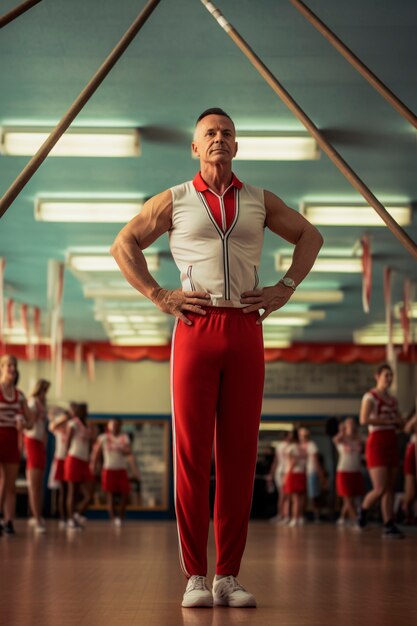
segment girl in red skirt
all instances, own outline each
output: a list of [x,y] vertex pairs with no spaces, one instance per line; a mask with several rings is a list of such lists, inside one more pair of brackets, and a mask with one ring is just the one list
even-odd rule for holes
[[18,441],[18,432],[25,427],[30,427],[33,423],[34,417],[22,392],[15,387],[17,371],[17,359],[13,356],[5,355],[0,358],[0,472],[2,476],[4,507],[4,516],[5,520],[2,531],[6,534],[11,535],[15,534],[13,523],[15,512],[16,494],[15,485],[18,473],[20,458],[20,453]]
[[406,449],[403,468],[404,472],[404,494],[403,509],[405,514],[405,518],[408,523],[412,522],[414,516],[412,510],[412,506],[416,496],[416,483],[417,479],[416,458],[417,424],[417,413],[407,421],[404,427],[404,432],[412,435]]
[[67,448],[67,442],[68,436],[67,431],[68,423],[71,417],[69,413],[61,408],[52,409],[53,418],[49,421],[49,430],[54,435],[55,441],[55,446],[54,457],[51,466],[48,479],[48,488],[58,490],[58,494],[59,528],[65,530],[67,523],[66,505],[67,489],[67,485],[64,479],[64,471]]
[[[120,527],[124,516],[130,492],[130,484],[127,469],[128,458],[132,455],[131,445],[128,435],[121,432],[122,423],[121,420],[111,419],[107,426],[107,432],[100,435],[97,439],[93,452],[91,463],[91,469],[94,474],[98,464],[99,457],[103,456],[102,483],[102,490],[106,492],[109,515],[114,524]],[[117,509],[116,498],[120,498],[119,513]],[[135,477],[140,480],[139,474],[136,468]]]
[[304,517],[305,497],[307,489],[307,479],[306,475],[307,459],[307,453],[304,447],[300,443],[298,429],[294,429],[290,435],[289,444],[286,450],[287,460],[287,469],[284,484],[284,492],[288,495],[291,502],[291,516],[290,527],[304,524]]
[[403,533],[395,525],[393,519],[393,512],[394,492],[399,463],[397,444],[396,430],[402,428],[403,421],[398,411],[397,400],[388,392],[393,380],[393,373],[391,367],[387,364],[382,364],[375,373],[376,386],[366,393],[362,401],[360,417],[360,424],[368,426],[369,436],[366,445],[366,461],[373,488],[365,497],[360,512],[358,522],[359,528],[365,528],[367,521],[367,515],[370,508],[377,500],[381,499],[381,508],[384,525],[383,535],[389,538],[403,538]]
[[339,525],[343,525],[347,522],[354,522],[357,516],[355,506],[355,501],[364,495],[364,484],[361,469],[361,464],[362,442],[360,438],[357,424],[354,418],[350,417],[340,424],[339,432],[333,439],[339,455],[336,477],[336,487],[337,495],[343,500],[343,504],[338,522]]
[[[92,493],[91,485],[93,484],[93,477],[90,471],[89,466],[90,451],[92,435],[90,430],[87,425],[87,404],[77,404],[74,409],[75,415],[68,423],[67,453],[64,465],[64,479],[67,483],[68,490],[67,497],[67,508],[68,520],[67,525],[68,529],[82,529],[83,514],[90,504]],[[82,491],[82,498],[75,511],[75,502]]]
[[34,415],[34,422],[31,428],[24,431],[24,439],[26,454],[26,471],[28,482],[29,503],[33,518],[30,520],[35,527],[36,532],[44,533],[46,530],[45,523],[42,517],[42,509],[43,481],[46,463],[47,417],[46,395],[51,384],[46,380],[40,378],[28,400],[28,405]]

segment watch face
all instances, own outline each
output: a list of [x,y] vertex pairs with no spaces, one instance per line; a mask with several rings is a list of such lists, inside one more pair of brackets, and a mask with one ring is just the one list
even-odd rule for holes
[[287,286],[291,287],[295,287],[295,283],[293,279],[289,278],[283,278],[283,283]]

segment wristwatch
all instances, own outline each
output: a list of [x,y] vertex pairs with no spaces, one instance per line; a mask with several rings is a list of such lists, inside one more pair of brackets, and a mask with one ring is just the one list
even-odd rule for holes
[[296,284],[294,280],[288,277],[284,277],[278,282],[280,283],[287,287],[288,287],[294,291],[295,291],[296,287]]

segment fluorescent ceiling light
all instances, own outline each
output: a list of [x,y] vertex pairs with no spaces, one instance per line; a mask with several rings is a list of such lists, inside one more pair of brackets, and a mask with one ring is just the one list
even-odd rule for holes
[[291,302],[320,303],[338,303],[342,302],[344,298],[344,294],[342,290],[324,290],[316,289],[312,290],[300,288],[298,288],[291,297]]
[[[361,345],[386,345],[388,342],[387,328],[385,323],[381,323],[379,324],[373,324],[353,332],[354,343]],[[393,344],[402,344],[404,335],[401,326],[394,326],[393,331]]]
[[[413,302],[415,303],[410,303],[410,307],[409,312],[411,318],[413,319],[417,319],[417,302]],[[401,303],[397,303],[394,308],[394,314],[397,319],[400,319],[400,313],[401,309],[404,305],[402,301]]]
[[117,286],[111,286],[111,284],[104,283],[98,284],[90,284],[84,285],[83,290],[84,297],[93,299],[100,298],[107,298],[117,300],[147,300],[143,295],[128,284],[127,282],[123,283],[122,282]]
[[326,312],[319,310],[313,310],[315,311],[291,312],[290,314],[286,313],[276,312],[270,315],[264,320],[263,324],[270,325],[282,325],[280,321],[289,319],[294,320],[304,320],[308,322],[312,321],[323,320],[326,318]]
[[168,345],[170,341],[169,336],[165,335],[158,335],[146,337],[137,336],[125,337],[111,337],[109,342],[113,345],[132,346],[145,346]]
[[[315,203],[305,202],[300,205],[300,211],[311,223],[321,225],[385,226],[385,222],[382,219],[372,207],[366,204],[353,204],[338,202],[325,202]],[[411,224],[412,216],[412,211],[410,206],[390,203],[384,205],[390,214],[397,222],[400,226],[406,226]]]
[[[236,139],[238,143],[238,150],[234,160],[314,160],[320,158],[320,151],[317,142],[308,133],[298,132],[273,132],[269,133],[257,132],[248,132],[246,133],[241,133]],[[198,157],[192,151],[192,157],[198,160]]]
[[[79,254],[70,252],[67,256],[67,265],[76,272],[120,272],[120,269],[115,260],[110,254]],[[155,271],[159,269],[159,253],[150,251],[144,251],[149,271]]]
[[292,431],[294,427],[294,423],[283,422],[279,422],[261,421],[260,425],[259,430],[264,431]]
[[161,330],[156,328],[147,328],[135,329],[111,329],[111,337],[124,336],[144,337],[149,336],[161,336]]
[[[311,271],[316,272],[329,272],[352,273],[362,273],[362,261],[360,257],[330,257],[322,256],[317,258]],[[275,260],[275,268],[278,272],[283,271],[287,271],[290,267],[292,263],[292,256],[283,255],[278,253]]]
[[39,221],[68,222],[126,223],[140,212],[143,206],[143,202],[131,200],[103,199],[91,199],[49,198],[38,198],[35,202],[35,219]]
[[261,323],[265,326],[285,326],[283,327],[290,326],[304,326],[308,325],[311,321],[306,318],[294,316],[287,315],[271,319],[271,315]]
[[153,323],[155,324],[166,323],[166,318],[162,315],[142,315],[128,314],[123,313],[119,314],[102,314],[100,318],[106,321],[111,324],[118,323],[134,323],[138,324],[143,323]]
[[[135,157],[140,156],[140,136],[137,129],[110,128],[73,128],[66,132],[51,151],[49,156],[74,156],[97,157]],[[1,132],[1,153],[7,155],[34,155],[47,138],[53,129],[42,127],[2,127]]]
[[280,339],[276,339],[270,338],[272,339],[264,339],[264,347],[267,348],[286,348],[291,346],[291,342],[290,340]]
[[[28,343],[28,338],[26,330],[21,326],[16,325],[11,328],[7,327],[3,328],[3,339],[5,344],[24,345]],[[31,332],[29,338],[29,343],[32,345],[45,344],[49,344],[50,340],[50,337],[42,337],[38,338],[38,336]]]
[[319,159],[320,153],[316,140],[306,133],[295,133],[285,132],[266,135],[262,134],[241,134],[237,137],[238,149],[235,159],[238,160],[310,160]]

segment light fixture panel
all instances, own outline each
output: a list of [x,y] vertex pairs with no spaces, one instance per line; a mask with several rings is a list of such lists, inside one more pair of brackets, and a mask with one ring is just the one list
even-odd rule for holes
[[[48,156],[95,157],[137,157],[141,154],[139,130],[131,128],[83,128],[71,128],[66,131],[51,151]],[[39,149],[49,136],[53,129],[48,127],[12,127],[2,126],[1,131],[1,153],[5,155],[30,156],[34,155]]]

